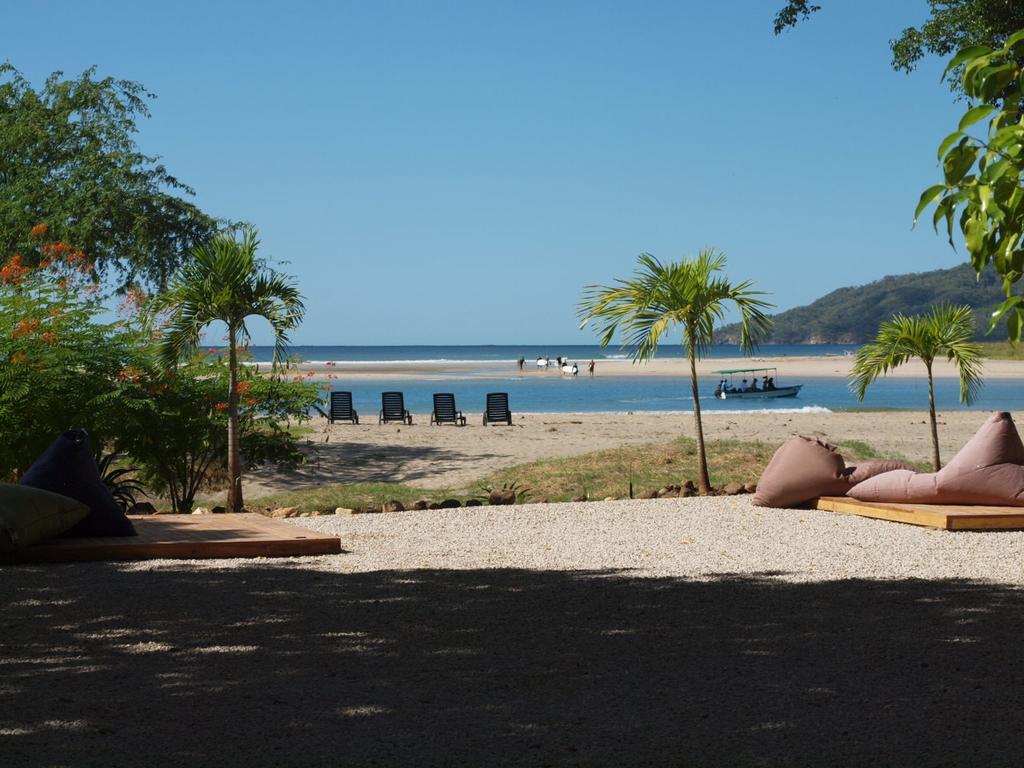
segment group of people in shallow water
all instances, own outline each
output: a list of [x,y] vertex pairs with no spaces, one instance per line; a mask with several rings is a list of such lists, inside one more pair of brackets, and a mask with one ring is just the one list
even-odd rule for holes
[[[564,373],[571,373],[574,377],[578,375],[579,371],[579,366],[574,362],[559,355],[556,359],[557,367]],[[536,366],[546,368],[550,367],[550,357],[538,357],[536,361]],[[588,367],[588,373],[593,378],[595,371],[595,360],[590,360]],[[518,370],[523,372],[525,364],[525,358],[521,356],[517,361]]]
[[743,379],[740,387],[735,387],[727,380],[723,378],[718,383],[714,393],[716,397],[733,392],[746,392],[769,391],[776,389],[773,377],[764,376],[761,387],[758,386],[758,381],[756,377],[751,380],[749,384],[747,379]]

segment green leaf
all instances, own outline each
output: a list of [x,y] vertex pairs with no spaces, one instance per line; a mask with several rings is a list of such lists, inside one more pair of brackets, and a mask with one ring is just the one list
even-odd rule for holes
[[939,198],[946,189],[946,186],[942,184],[936,184],[924,191],[921,196],[918,204],[915,210],[914,217],[914,223],[916,224],[917,220],[922,212],[933,202]]
[[943,169],[947,185],[953,185],[960,182],[976,161],[978,154],[977,148],[962,144],[951,150],[946,156],[943,162]]
[[937,153],[937,159],[941,161],[951,146],[964,136],[962,131],[958,130],[947,136],[939,145]]
[[965,131],[967,128],[985,118],[997,109],[994,105],[984,104],[972,108],[966,112],[960,121],[958,128],[960,132]]
[[963,227],[966,246],[970,254],[974,255],[982,252],[988,231],[987,224],[987,219],[981,215],[977,214],[967,219]]
[[992,188],[983,184],[979,184],[976,188],[980,204],[980,208],[983,213],[987,211],[989,202],[992,196]]
[[979,98],[980,84],[986,74],[991,68],[991,62],[990,57],[986,56],[972,61],[965,66],[961,79],[965,93],[972,98]]
[[950,61],[942,74],[942,79],[952,70],[966,62],[992,52],[991,48],[981,45],[970,46],[959,51]]
[[990,320],[987,328],[986,333],[990,333],[995,328],[1006,313],[1019,305],[1024,299],[1020,296],[1012,296],[1000,304],[990,313]]
[[1024,323],[1022,323],[1022,315],[1020,309],[1016,308],[1013,312],[1007,319],[1007,328],[1008,338],[1015,342],[1020,342],[1022,337],[1022,328],[1024,328]]
[[1016,67],[1012,64],[1005,64],[987,71],[981,81],[979,91],[981,98],[985,101],[990,101],[1001,95],[1008,85],[1014,78],[1016,74]]
[[1024,30],[1020,30],[1009,37],[1004,44],[1004,50],[1008,52],[1012,50],[1017,44],[1024,40]]

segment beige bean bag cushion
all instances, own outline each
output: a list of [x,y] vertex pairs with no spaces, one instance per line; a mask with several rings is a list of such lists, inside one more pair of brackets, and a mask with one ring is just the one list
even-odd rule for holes
[[950,462],[937,473],[917,473],[905,470],[890,471],[865,480],[851,488],[848,495],[862,501],[938,504],[960,504],[1024,506],[1024,447],[1010,413],[994,413]]
[[855,484],[881,473],[899,469],[912,469],[906,463],[890,460],[869,460],[848,468],[835,447],[817,438],[799,436],[790,439],[776,451],[758,482],[753,501],[756,506],[785,507],[800,505],[822,496],[843,496]]

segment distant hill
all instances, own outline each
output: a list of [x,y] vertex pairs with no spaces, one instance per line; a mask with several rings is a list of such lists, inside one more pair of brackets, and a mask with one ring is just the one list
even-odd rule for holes
[[[949,269],[886,277],[866,285],[838,289],[808,305],[791,309],[775,315],[770,343],[863,343],[874,337],[880,322],[898,312],[905,314],[923,313],[938,303],[967,304],[974,308],[980,337],[987,328],[987,314],[1005,298],[999,279],[990,268],[977,280],[973,269],[968,263]],[[717,343],[738,343],[740,331],[738,323],[723,326],[714,336]],[[1003,339],[995,330],[990,338]]]

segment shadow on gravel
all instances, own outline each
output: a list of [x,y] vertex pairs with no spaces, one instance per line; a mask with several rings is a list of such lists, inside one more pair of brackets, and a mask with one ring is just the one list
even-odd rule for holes
[[487,570],[329,574],[276,563],[238,570],[141,570],[106,564],[0,569],[0,760],[5,766],[334,765],[893,765],[1017,764],[1024,746],[1024,595],[1006,586],[957,581],[840,581],[792,585],[770,575],[724,575],[710,582],[633,578],[624,573]]

